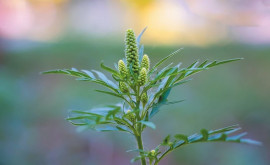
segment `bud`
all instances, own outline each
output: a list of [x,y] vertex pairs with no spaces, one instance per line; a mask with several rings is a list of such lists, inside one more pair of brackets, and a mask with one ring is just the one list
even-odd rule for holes
[[120,91],[124,93],[128,93],[129,92],[129,88],[127,87],[126,83],[122,82],[119,82],[119,87]]
[[148,55],[145,54],[142,59],[141,65],[142,69],[143,67],[148,71],[149,71],[150,65],[150,61]]
[[142,68],[139,75],[138,80],[138,85],[141,86],[145,85],[147,81],[147,72],[145,68]]
[[128,74],[128,72],[125,64],[123,60],[119,60],[118,65],[118,69],[120,73],[120,75],[124,78],[126,78]]
[[139,63],[138,50],[136,40],[135,34],[133,30],[132,29],[128,29],[126,32],[125,46],[125,54],[127,61],[127,66],[129,69],[131,64],[132,66],[132,72],[136,75],[138,75],[139,71]]
[[142,94],[141,99],[143,106],[145,106],[148,101],[148,97],[146,92]]
[[136,121],[136,118],[134,114],[134,113],[131,112],[133,111],[129,110],[126,112],[127,116],[126,118],[133,123],[137,122]]
[[155,156],[156,151],[155,150],[151,150],[150,152],[151,156]]

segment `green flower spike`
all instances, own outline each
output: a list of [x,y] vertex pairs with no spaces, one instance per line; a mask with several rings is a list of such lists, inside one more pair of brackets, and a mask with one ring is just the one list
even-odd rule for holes
[[149,71],[150,65],[150,61],[148,55],[145,54],[142,59],[141,65],[142,69],[143,67],[148,71]]
[[127,64],[128,70],[132,64],[132,71],[136,77],[137,74],[138,76],[139,70],[139,63],[138,50],[136,40],[135,34],[133,30],[131,29],[130,29],[126,31],[125,48],[125,55],[127,60]]
[[119,82],[119,87],[120,91],[124,93],[128,93],[129,91],[128,87],[127,87],[126,83],[122,82]]
[[141,99],[143,106],[143,107],[147,104],[148,100],[148,96],[146,92],[142,94]]
[[125,64],[123,60],[119,60],[118,65],[118,69],[120,73],[120,75],[124,78],[126,78],[128,76],[128,72]]
[[140,74],[138,78],[138,85],[141,86],[145,85],[147,81],[147,70],[145,68],[142,68],[141,72],[140,70]]

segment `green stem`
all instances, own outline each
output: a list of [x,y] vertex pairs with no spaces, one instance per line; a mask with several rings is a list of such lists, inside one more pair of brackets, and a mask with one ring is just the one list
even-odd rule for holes
[[156,161],[154,165],[158,165],[158,164],[162,158],[170,152],[173,150],[169,149],[167,151],[163,153],[161,157],[157,160]]
[[[143,145],[141,136],[141,132],[140,135],[136,136],[137,143],[138,147],[139,150],[143,150]],[[141,158],[141,165],[146,165],[146,161],[143,153],[140,152]]]

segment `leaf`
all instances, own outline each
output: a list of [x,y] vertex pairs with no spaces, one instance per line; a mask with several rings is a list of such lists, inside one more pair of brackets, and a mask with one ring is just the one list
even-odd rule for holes
[[188,143],[188,137],[186,135],[180,134],[177,134],[174,136],[176,139],[183,140],[186,142],[184,143]]
[[197,67],[196,66],[198,63],[198,61],[195,62],[190,65],[187,69],[194,69],[193,71],[191,70],[185,73],[183,73],[176,79],[174,83],[176,83],[187,77],[199,72],[203,70],[208,69],[215,66],[231,62],[236,61],[243,59],[244,58],[234,58],[236,59],[231,59],[220,61],[215,61],[208,63],[207,64],[207,60],[205,61]]
[[240,139],[240,143],[244,143],[254,145],[259,145],[259,146],[263,144],[261,142],[250,139]]
[[126,127],[120,126],[116,126],[116,128],[120,131],[131,133]]
[[107,94],[113,96],[123,99],[123,96],[119,94],[107,91],[99,90],[94,90],[98,92]]
[[144,45],[141,45],[139,49],[139,62],[141,62],[144,54]]
[[82,72],[76,71],[73,67],[73,70],[67,69],[63,69],[51,70],[43,72],[40,73],[43,74],[64,74],[76,77],[77,77],[88,79],[86,78],[91,79],[93,78],[91,77],[86,74]]
[[101,64],[100,64],[102,69],[103,69],[119,77],[119,75],[118,71],[115,70],[107,66],[106,67],[102,61]]
[[101,126],[95,127],[94,129],[99,132],[103,132],[114,131],[118,131],[120,130],[115,127],[110,125],[103,125]]
[[168,145],[170,141],[170,135],[169,135],[165,137],[161,144],[162,145]]
[[105,117],[103,116],[102,115],[90,112],[83,111],[73,110],[70,112],[78,114],[82,114],[94,116],[99,117]]
[[167,60],[172,57],[183,49],[184,48],[181,48],[177,50],[172,53],[159,61],[158,63],[154,65],[152,69],[151,69],[149,73],[151,74],[157,67]]
[[90,77],[93,79],[96,79],[94,75],[91,71],[85,70],[81,70],[84,72]]
[[211,135],[214,134],[227,132],[230,131],[237,129],[237,130],[240,129],[239,125],[237,124],[235,125],[234,125],[222,128],[215,130],[211,130],[208,132],[210,136]]
[[143,157],[140,156],[138,156],[136,157],[132,159],[131,158],[131,163],[133,163],[141,159]]
[[58,69],[56,70],[50,70],[42,72],[40,73],[43,74],[68,74],[70,73],[64,70]]
[[155,104],[154,105],[151,112],[150,113],[149,117],[152,118],[159,110],[162,105],[162,104],[166,102],[171,90],[171,88],[167,89],[166,88],[166,92],[165,90],[158,99],[158,102]]
[[223,64],[235,61],[242,60],[245,58],[233,58],[235,59],[222,60],[224,61],[216,62],[218,61],[211,63],[213,64],[211,64],[206,67],[211,67]]
[[157,129],[156,128],[155,124],[149,121],[138,121],[138,123],[142,123],[142,124],[147,126],[153,129]]
[[[248,133],[241,133],[237,135],[231,136],[228,135],[231,134],[235,132],[236,131],[240,130],[240,128],[238,125],[234,125],[232,126],[231,126],[215,130],[211,131],[207,131],[206,129],[202,129],[200,134],[194,134],[188,137],[188,141],[185,137],[187,136],[181,134],[175,135],[175,138],[180,139],[180,141],[177,141],[174,146],[174,148],[177,148],[185,144],[200,142],[230,142],[243,143],[259,145],[261,144],[260,142],[248,139],[243,139],[241,138],[247,134]],[[184,140],[185,142],[184,144],[181,140]]]
[[133,150],[128,150],[125,152],[135,152],[146,153],[148,152],[140,149],[131,149]]
[[137,44],[138,49],[139,47],[141,38],[145,31],[146,31],[147,27],[146,26],[138,36],[136,40]]
[[203,136],[203,140],[207,140],[209,135],[208,131],[205,129],[203,129],[202,128],[201,133]]
[[94,72],[98,75],[101,80],[105,82],[109,85],[116,89],[118,89],[118,86],[110,80],[102,73],[98,71],[94,70],[92,71]]
[[109,84],[108,84],[105,82],[101,80],[95,79],[97,80],[90,80],[93,82],[101,85],[106,87],[110,89],[116,93],[119,93],[118,88],[116,88],[112,86]]

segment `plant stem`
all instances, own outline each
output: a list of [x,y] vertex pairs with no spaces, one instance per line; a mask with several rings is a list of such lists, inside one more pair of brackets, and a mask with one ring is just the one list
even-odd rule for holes
[[[138,133],[140,134],[136,136],[137,143],[138,147],[139,150],[143,150],[143,145],[141,136],[141,132]],[[141,165],[146,165],[146,161],[143,153],[140,152],[141,158]],[[139,126],[139,130],[140,128],[141,123]]]
[[164,153],[163,153],[161,157],[157,160],[156,161],[154,164],[154,165],[158,165],[158,164],[162,158],[170,152],[171,152],[171,149],[169,149]]

